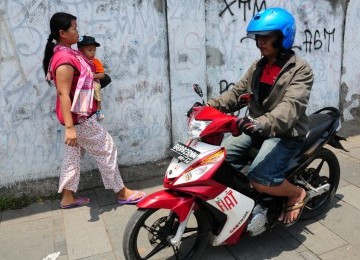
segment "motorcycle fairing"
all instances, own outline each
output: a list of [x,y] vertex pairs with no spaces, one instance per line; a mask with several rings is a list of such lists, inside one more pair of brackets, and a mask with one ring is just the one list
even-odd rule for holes
[[214,246],[220,245],[224,242],[238,230],[246,224],[249,217],[250,216],[254,206],[254,200],[240,193],[235,190],[227,187],[224,191],[215,198],[207,201],[211,205],[216,208],[220,211],[227,215],[227,219],[221,231],[218,235],[211,238],[211,244]]
[[[214,246],[220,245],[236,233],[240,236],[242,234],[236,231],[244,227],[251,213],[254,206],[254,201],[250,198],[230,188],[227,188],[213,199],[206,201],[211,205],[226,215],[227,219],[221,231],[217,236],[213,236],[210,243]],[[162,190],[149,195],[142,200],[137,205],[138,208],[165,208],[174,211],[179,217],[179,221],[182,222],[185,220],[195,201],[194,197],[179,196],[179,194],[175,194],[169,190]]]
[[181,222],[185,220],[195,201],[194,197],[179,196],[179,194],[175,194],[169,190],[162,190],[157,192],[156,192],[149,195],[139,202],[137,205],[138,208],[156,208],[169,209],[174,211],[179,217],[179,221]]
[[[223,147],[215,146],[211,145],[201,142],[192,140],[194,141],[189,142],[188,146],[195,149],[201,153],[197,157],[192,163],[188,164],[181,162],[176,159],[172,160],[166,172],[166,179],[170,179],[174,180],[173,185],[175,186],[187,183],[188,184],[195,181],[205,177],[208,174],[212,175],[215,171],[221,164],[224,161],[226,153]],[[187,173],[192,170],[194,174],[191,174],[191,177],[187,178],[180,178],[185,173]],[[199,163],[203,160],[207,158],[205,157],[209,157],[206,163]],[[193,184],[196,185],[196,183]]]

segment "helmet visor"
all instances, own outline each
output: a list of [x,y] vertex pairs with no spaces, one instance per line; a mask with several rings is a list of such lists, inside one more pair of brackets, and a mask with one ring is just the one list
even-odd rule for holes
[[256,35],[261,35],[266,36],[271,35],[275,33],[275,31],[249,31],[248,33],[247,31],[247,36],[250,37],[255,38]]

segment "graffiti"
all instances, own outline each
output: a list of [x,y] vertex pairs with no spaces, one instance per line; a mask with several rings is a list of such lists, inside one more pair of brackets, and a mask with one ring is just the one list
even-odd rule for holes
[[235,84],[236,83],[228,83],[227,80],[224,79],[219,82],[220,88],[220,93],[218,94],[221,94],[225,92],[230,90]]
[[324,27],[323,34],[323,38],[322,38],[319,30],[317,30],[313,33],[308,29],[305,30],[305,41],[302,43],[305,44],[305,51],[311,53],[313,47],[315,49],[313,50],[318,50],[322,49],[323,45],[325,45],[327,52],[330,52],[331,39],[333,43],[334,42],[335,28],[331,31],[329,31],[325,28]]
[[[266,9],[266,1],[264,0],[257,0],[253,1],[249,0],[234,0],[228,3],[227,0],[223,0],[225,5],[225,9],[220,12],[219,15],[221,18],[225,12],[229,12],[231,16],[235,15],[231,8],[234,4],[238,3],[237,8],[241,10],[242,8],[243,10],[243,20],[247,22],[248,17],[247,16],[247,10],[249,11],[253,10],[253,12],[251,18],[262,9]],[[253,5],[251,9],[251,6],[251,2],[253,2]]]
[[[333,43],[335,39],[334,37],[335,33],[335,28],[330,32],[325,29],[324,30],[324,35],[323,33],[324,40],[321,39],[321,36],[319,30],[317,30],[313,33],[308,29],[307,28],[304,32],[305,36],[305,40],[303,43],[305,46],[305,51],[311,53],[312,49],[317,50],[321,50],[324,46],[327,47],[325,51],[330,52],[331,41],[331,39]],[[244,40],[249,39],[254,41],[255,40],[253,37],[245,36],[240,39],[240,43],[243,43]],[[294,46],[296,45],[292,46],[292,49],[297,49],[302,50],[302,46]]]
[[[4,109],[0,111],[0,127],[2,148],[0,152],[0,163],[1,169],[0,186],[9,185],[19,181],[57,176],[60,167],[64,136],[63,128],[58,122],[54,112],[56,89],[45,82],[42,67],[42,59],[46,41],[49,33],[48,22],[52,14],[58,11],[67,11],[78,17],[78,27],[80,34],[92,34],[102,43],[96,54],[102,59],[113,80],[110,87],[103,91],[104,102],[103,107],[107,116],[103,123],[110,133],[119,149],[119,163],[123,165],[136,164],[146,161],[159,160],[165,156],[169,145],[169,106],[167,101],[169,88],[166,71],[167,65],[167,55],[165,15],[152,4],[147,2],[131,5],[121,2],[105,2],[98,1],[91,4],[84,0],[70,1],[37,1],[37,4],[25,5],[21,0],[5,1],[0,8],[0,31],[4,32],[0,42],[0,58],[1,62],[0,79],[0,104]],[[91,170],[95,168],[94,160],[85,158],[82,164],[82,170]],[[146,146],[146,154],[142,153]]]
[[255,41],[255,38],[254,37],[244,36],[246,37],[242,37],[240,40],[240,43],[243,43],[244,40],[249,39],[253,41]]
[[[21,0],[5,1],[0,0],[0,30],[2,34],[0,41],[0,104],[3,108],[0,112],[0,140],[3,145],[0,154],[1,177],[0,185],[33,178],[56,176],[60,166],[64,135],[62,126],[58,124],[54,111],[55,88],[46,84],[41,66],[44,48],[49,33],[48,22],[52,14],[58,11],[70,12],[78,17],[78,28],[81,34],[92,34],[102,43],[96,55],[102,60],[113,81],[103,92],[106,119],[103,123],[110,132],[119,150],[119,163],[129,165],[158,159],[165,155],[171,139],[185,139],[179,133],[186,135],[185,105],[197,98],[185,90],[195,82],[208,86],[205,96],[217,95],[230,90],[245,71],[260,55],[253,40],[245,40],[247,22],[259,11],[271,6],[280,6],[291,10],[297,21],[296,51],[313,67],[315,81],[308,111],[338,102],[338,84],[342,76],[348,81],[353,78],[355,83],[349,82],[349,93],[344,99],[355,99],[347,109],[355,116],[352,109],[358,108],[357,76],[349,69],[357,66],[356,56],[358,37],[355,29],[358,24],[355,13],[347,17],[348,13],[359,6],[358,1],[351,1],[352,7],[337,13],[329,7],[329,1],[230,0],[208,1],[201,0],[185,1],[168,0],[142,1],[133,0],[115,1],[57,0],[25,1]],[[346,42],[353,43],[355,47],[345,49],[349,54],[348,74],[342,74],[343,43],[341,38],[344,16],[347,20],[346,26],[354,19],[354,26],[350,27]],[[82,164],[83,169],[94,168],[93,162],[89,159]]]
[[[219,93],[220,95],[225,92],[231,90],[235,85],[235,83],[229,82],[231,83],[226,82],[228,81],[224,79],[219,82],[220,88],[220,93]],[[230,114],[237,116],[241,115],[240,114],[240,109],[239,111],[233,112]]]

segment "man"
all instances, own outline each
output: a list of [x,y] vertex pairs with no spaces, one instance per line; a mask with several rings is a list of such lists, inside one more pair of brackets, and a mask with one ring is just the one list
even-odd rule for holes
[[241,80],[229,91],[216,98],[211,99],[207,104],[225,112],[232,112],[238,109],[238,99],[241,94],[251,91],[254,95],[249,107],[250,116],[238,120],[238,125],[242,133],[239,137],[229,136],[223,144],[227,150],[227,156],[226,160],[239,170],[246,162],[246,156],[250,147],[255,146],[260,146],[260,151],[250,166],[248,177],[252,186],[258,191],[272,195],[287,197],[287,205],[279,220],[288,226],[296,222],[308,199],[308,195],[304,189],[293,185],[286,180],[287,161],[299,154],[303,140],[308,130],[308,118],[305,112],[308,102],[313,81],[312,69],[307,62],[297,56],[291,49],[294,41],[296,29],[295,20],[289,12],[281,8],[270,8],[262,11],[253,17],[247,28],[248,36],[255,36],[256,44],[262,55],[261,59],[253,63]]

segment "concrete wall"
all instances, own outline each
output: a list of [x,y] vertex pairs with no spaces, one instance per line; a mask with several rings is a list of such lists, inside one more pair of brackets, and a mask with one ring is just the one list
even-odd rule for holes
[[[171,116],[170,114],[167,30],[164,1],[43,1],[7,1],[1,0],[0,11],[1,36],[0,41],[1,69],[0,80],[1,95],[0,126],[1,151],[0,156],[0,186],[20,181],[57,176],[60,168],[64,141],[63,127],[59,124],[54,113],[55,89],[44,81],[44,74],[41,67],[44,49],[49,32],[49,20],[53,13],[60,11],[69,12],[77,16],[80,34],[91,34],[102,44],[98,49],[98,57],[102,59],[112,79],[112,84],[103,90],[103,105],[106,118],[103,123],[109,130],[118,148],[119,164],[130,165],[159,160],[165,157],[170,143]],[[81,166],[84,172],[96,168],[95,160],[85,156]]]
[[[207,29],[206,33],[208,58],[207,67],[207,79],[212,91],[210,96],[216,96],[239,79],[246,71],[255,58],[260,58],[260,53],[256,47],[254,40],[246,37],[246,27],[251,18],[261,9],[276,6],[283,7],[293,13],[297,27],[297,33],[293,49],[310,63],[314,71],[315,81],[311,96],[308,113],[325,106],[330,105],[339,106],[339,91],[342,50],[343,27],[345,10],[343,5],[339,3],[334,5],[327,1],[285,1],[257,0],[255,1],[226,1],[230,4],[225,5],[220,1],[216,6],[209,0],[206,6],[207,14],[206,21]],[[220,87],[219,81],[224,80]]]
[[[103,105],[106,118],[103,123],[113,137],[119,151],[119,164],[128,166],[157,161],[167,157],[167,151],[173,142],[182,141],[186,136],[185,112],[197,99],[191,88],[193,83],[198,83],[209,97],[216,96],[227,89],[243,75],[252,61],[260,56],[254,41],[246,37],[245,27],[256,12],[266,7],[280,6],[288,9],[294,14],[297,24],[297,33],[294,50],[312,65],[315,75],[315,81],[308,111],[309,113],[328,105],[340,107],[345,120],[359,120],[359,85],[360,75],[354,67],[358,64],[359,55],[357,26],[360,1],[328,0],[311,1],[239,0],[125,0],[117,1],[109,0],[77,1],[63,0],[0,0],[0,116],[0,187],[20,182],[57,176],[61,165],[64,137],[63,127],[58,124],[54,111],[55,89],[45,83],[41,65],[44,48],[49,32],[49,19],[56,11],[65,11],[77,15],[80,34],[92,34],[101,44],[96,54],[104,63],[113,80],[112,84],[103,90]],[[95,161],[86,155],[81,165],[83,172],[96,169]]]
[[350,1],[347,10],[346,19],[346,23],[344,39],[343,64],[343,70],[341,90],[341,106],[343,113],[344,120],[348,121],[353,120],[359,130],[360,127],[357,122],[360,118],[360,70],[358,69],[360,62],[360,51],[359,44],[360,38],[359,34],[360,12],[360,1]]

